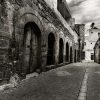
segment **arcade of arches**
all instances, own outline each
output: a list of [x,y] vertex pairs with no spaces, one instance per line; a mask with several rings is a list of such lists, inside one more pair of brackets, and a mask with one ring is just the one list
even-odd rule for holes
[[[79,54],[74,52],[79,51],[78,50],[78,43],[77,39],[76,42],[74,39],[70,32],[73,32],[69,30],[64,30],[60,27],[59,27],[53,23],[50,23],[54,21],[55,20],[51,19],[50,18],[51,22],[46,19],[42,18],[42,16],[38,13],[35,14],[35,10],[34,12],[32,8],[30,11],[30,9],[26,7],[21,9],[20,9],[17,15],[16,16],[16,21],[14,31],[16,43],[18,43],[18,47],[16,48],[15,53],[17,54],[18,66],[15,68],[19,71],[23,73],[31,73],[39,69],[42,71],[45,71],[48,67],[51,68],[52,64],[54,68],[60,65],[62,65],[70,63],[77,62],[77,54]],[[77,40],[77,50],[75,51],[73,45],[76,43]],[[70,35],[64,35],[66,34],[69,32]]]
[[[42,44],[43,46],[42,41],[42,35],[41,31],[38,26],[35,22],[29,22],[24,25],[24,31],[21,48],[23,48],[22,52],[23,52],[21,63],[21,71],[25,73],[31,73],[35,71],[37,70],[35,69],[40,69],[42,70],[46,68],[46,66],[50,66],[52,65],[56,66],[60,64],[62,64],[71,63],[75,61],[76,63],[77,59],[76,60],[77,56],[76,51],[75,50],[75,55],[73,55],[74,53],[74,48],[71,48],[73,47],[69,45],[71,44],[67,42],[65,44],[64,40],[60,37],[59,36],[59,40],[56,39],[55,34],[54,32],[50,32],[47,36],[47,39],[45,36],[45,40],[47,40],[45,48],[47,53],[45,56],[45,59],[43,58],[42,57],[44,51],[42,51],[43,49]],[[57,49],[56,50],[57,45],[59,48],[60,49]],[[43,63],[44,62],[47,62],[45,63],[44,64],[43,66]],[[65,58],[64,55],[64,51],[65,53]],[[58,54],[58,56],[58,57],[55,56]],[[59,51],[58,52],[57,54],[57,50]],[[58,42],[58,46],[57,43],[57,41]],[[44,59],[46,61],[43,61]]]
[[[78,61],[79,43],[78,39],[79,37],[75,31],[70,26],[66,18],[65,20],[64,20],[59,13],[49,7],[47,3],[50,0],[31,0],[33,1],[28,3],[28,0],[20,0],[23,2],[17,3],[11,1],[17,1],[15,0],[3,0],[3,4],[0,4],[0,7],[3,12],[0,12],[2,20],[0,20],[0,26],[1,24],[0,33],[1,35],[0,40],[1,44],[0,57],[0,62],[12,62],[16,61],[16,66],[14,66],[14,70],[19,73],[24,73],[26,74],[31,73],[37,70],[38,69],[42,71],[46,71],[49,68],[56,68],[56,67],[70,63],[76,62]],[[6,42],[2,43],[4,39],[2,38],[6,37],[5,41],[6,40],[9,39],[9,42]],[[72,20],[70,13],[69,13],[68,18],[69,22],[71,17]],[[5,43],[6,47],[3,47]],[[1,53],[3,49],[4,53]]]

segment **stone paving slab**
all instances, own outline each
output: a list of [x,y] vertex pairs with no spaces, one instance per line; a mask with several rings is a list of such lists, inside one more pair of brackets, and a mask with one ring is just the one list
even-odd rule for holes
[[89,75],[88,84],[87,88],[88,86],[87,91],[88,89],[87,94],[87,100],[100,100],[100,65],[99,64],[95,64],[93,65],[92,63],[92,67],[89,68]]
[[20,85],[15,88],[7,90],[8,91],[4,91],[0,93],[0,100],[77,100],[81,86],[85,71],[85,68],[81,66],[83,66],[83,65],[79,63],[80,64],[72,64],[55,69],[52,70],[48,72],[44,73],[43,73],[37,77],[35,78],[31,78],[27,80],[21,82]]

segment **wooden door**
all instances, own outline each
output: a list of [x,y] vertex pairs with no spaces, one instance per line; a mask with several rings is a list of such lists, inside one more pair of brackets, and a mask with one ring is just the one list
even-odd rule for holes
[[35,30],[34,26],[30,25],[26,27],[24,37],[24,43],[23,58],[23,65],[21,66],[24,66],[24,70],[27,70],[24,72],[29,73],[34,72],[34,71],[38,66],[38,60],[40,55],[39,50],[39,38]]

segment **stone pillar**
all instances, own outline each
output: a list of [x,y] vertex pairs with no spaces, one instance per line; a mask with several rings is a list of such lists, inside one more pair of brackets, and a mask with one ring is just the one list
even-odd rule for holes
[[57,34],[55,44],[55,64],[56,66],[59,62],[59,36]]
[[0,5],[0,49],[1,47],[0,52],[0,62],[7,62],[8,58],[9,43],[13,32],[13,8],[8,0],[3,0],[1,4]]
[[63,58],[63,62],[65,65],[66,61],[66,45],[64,40],[64,49]]

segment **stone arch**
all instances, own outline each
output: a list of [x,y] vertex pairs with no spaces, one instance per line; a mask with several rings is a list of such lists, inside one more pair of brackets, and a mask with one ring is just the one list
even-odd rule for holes
[[[21,42],[21,45],[20,50],[22,47],[21,53],[22,51],[22,61],[21,66],[24,66],[20,69],[24,72],[27,73],[31,73],[35,71],[35,70],[41,66],[41,31],[37,24],[33,21],[30,21],[26,23],[26,21],[24,25],[23,23],[24,27],[24,28],[21,35],[22,38],[20,42]],[[20,35],[19,36],[20,38]]]
[[48,43],[47,56],[47,65],[51,65],[55,63],[55,37],[53,33],[49,33],[48,38]]
[[63,56],[64,46],[63,39],[61,37],[59,40],[59,63],[63,63]]
[[[55,28],[48,23],[48,27],[46,31],[47,37],[48,39],[48,36],[51,32],[54,36],[55,37],[57,37],[57,34],[55,33],[57,33]],[[56,39],[57,38],[55,38],[55,39]],[[47,39],[47,41],[48,41],[48,40]]]
[[[35,15],[36,14],[25,12],[27,13],[23,13],[25,14],[19,16],[17,19],[16,23],[15,24],[15,33],[17,31],[18,32],[17,28],[18,29],[20,29],[20,30],[24,29],[24,25],[29,22],[33,22],[36,23],[40,30],[43,31],[43,25],[39,18]],[[20,32],[20,31],[19,30],[19,32]]]
[[20,9],[15,17],[14,21],[15,20],[16,20],[14,24],[14,32],[15,38],[19,45],[19,48],[21,48],[22,42],[21,41],[23,40],[24,28],[25,24],[27,24],[29,22],[33,22],[37,25],[41,32],[41,36],[42,38],[44,29],[42,21],[39,16],[38,18],[37,15],[32,12],[34,10],[31,9],[23,8],[21,9]]
[[[24,28],[24,24],[30,21],[31,22],[34,21],[37,24],[41,31],[43,31],[43,22],[42,22],[42,19],[41,16],[37,12],[35,8],[32,9],[30,6],[23,7],[16,12],[14,12],[15,26],[19,28]],[[23,18],[24,17],[24,18]],[[23,20],[22,20],[23,19]]]
[[[36,14],[35,13],[32,9],[27,9],[27,7],[25,8],[20,9],[15,17],[16,20],[14,24],[15,27],[14,28],[15,38],[18,43],[19,47],[18,50],[20,55],[19,59],[23,60],[23,61],[20,62],[20,68],[23,72],[28,73],[30,73],[34,71],[40,66],[41,66],[41,56],[40,58],[41,54],[39,52],[37,57],[38,61],[38,63],[36,64],[31,65],[33,66],[37,66],[35,67],[29,67],[31,66],[27,67],[29,66],[24,67],[24,65],[22,68],[22,65],[24,61],[24,60],[23,57],[24,59],[23,52],[24,54],[23,49],[24,48],[23,45],[24,35],[25,31],[24,28],[25,30],[25,25],[29,24],[27,23],[33,23],[31,24],[35,27],[33,29],[35,28],[36,29],[35,32],[37,32],[38,35],[38,33],[42,35],[40,36],[38,37],[40,37],[39,40],[39,45],[40,43],[39,47],[40,49],[39,49],[41,53],[41,46],[40,47],[41,43],[40,41],[43,34],[42,34],[43,32],[43,24],[41,19],[39,18],[41,17]],[[37,61],[33,61],[36,62],[37,62]]]

